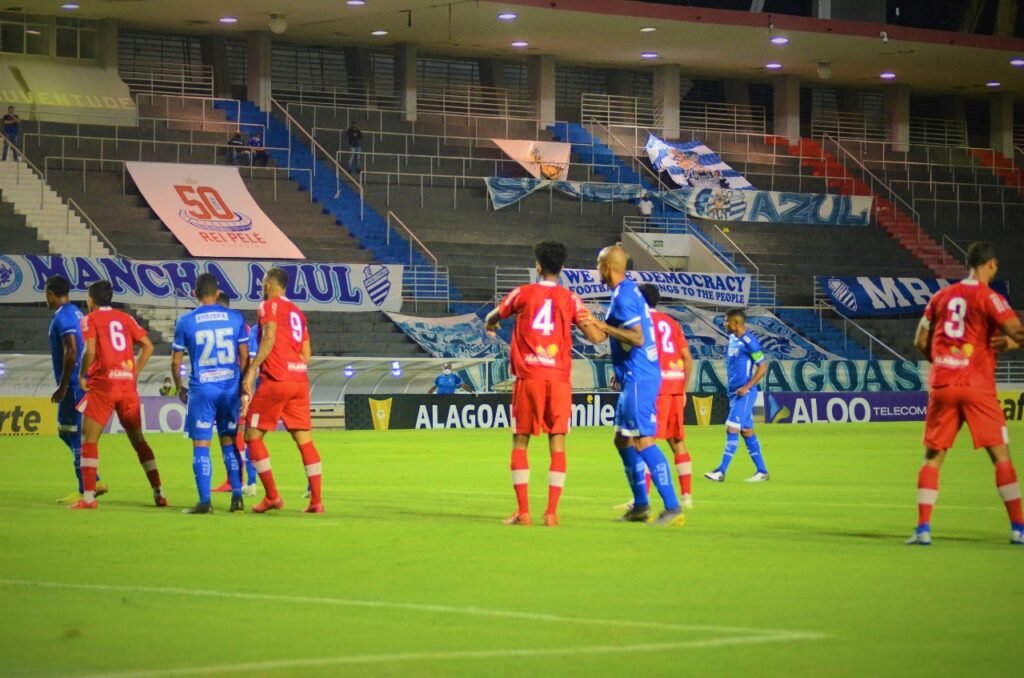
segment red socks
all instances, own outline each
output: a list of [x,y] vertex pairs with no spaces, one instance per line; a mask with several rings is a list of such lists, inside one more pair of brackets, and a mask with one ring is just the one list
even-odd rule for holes
[[557,509],[564,485],[566,473],[566,456],[564,452],[552,452],[549,471],[549,480],[548,503],[545,513],[553,515],[557,514]]
[[674,455],[674,462],[679,480],[680,492],[683,495],[691,495],[692,463],[689,453],[679,453]]
[[269,453],[264,443],[261,439],[255,439],[247,442],[251,461],[252,461],[257,471],[266,493],[267,497],[272,500],[277,500],[279,496],[271,469],[271,465],[269,457]]
[[161,481],[154,454],[147,442],[141,442],[135,449],[139,461],[142,466],[153,489],[159,489],[161,486]]
[[[1005,505],[1010,520],[1015,527],[1024,524],[1024,515],[1022,515],[1022,505],[1020,488],[1015,470],[1011,462],[1007,460],[995,464],[995,478],[998,491]],[[84,457],[84,445],[83,447],[83,459]]]
[[928,465],[923,465],[919,471],[918,482],[918,510],[919,514],[918,523],[919,527],[929,524],[933,508],[937,499],[938,491],[939,469]]
[[528,490],[529,478],[529,469],[526,449],[512,449],[510,465],[513,485],[517,500],[519,514],[529,514]]
[[309,482],[311,495],[310,500],[310,504],[318,504],[322,502],[321,493],[322,469],[321,458],[312,441],[299,446],[300,451],[305,469],[305,472]]
[[83,499],[88,502],[94,501],[97,478],[98,466],[98,443],[83,442],[81,450],[81,469],[83,484]]

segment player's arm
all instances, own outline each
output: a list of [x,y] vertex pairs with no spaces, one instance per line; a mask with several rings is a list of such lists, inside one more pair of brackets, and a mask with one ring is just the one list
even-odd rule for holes
[[181,369],[184,353],[179,350],[173,350],[170,363],[171,377],[174,384],[175,390],[181,400],[185,403],[187,396],[187,389],[184,388],[181,379]]
[[95,360],[96,350],[96,341],[95,337],[88,337],[84,339],[85,343],[85,350],[82,358],[79,376],[80,389],[87,392],[89,389],[87,377],[88,371]]
[[594,320],[594,323],[602,333],[608,337],[629,345],[636,347],[642,347],[644,343],[643,329],[642,324],[638,318],[633,326],[629,328],[623,327],[613,327],[599,320]]
[[55,403],[59,402],[66,397],[78,355],[76,338],[74,332],[70,332],[62,337],[62,348],[63,352],[62,361],[62,371],[59,385],[52,395],[51,401]]
[[757,341],[752,341],[746,344],[746,346],[750,358],[755,364],[755,369],[749,381],[743,386],[737,389],[737,395],[744,396],[763,379],[767,371],[767,363],[762,349]]
[[499,327],[502,317],[500,314],[500,307],[496,307],[489,312],[485,318],[485,329],[490,334],[494,334]]
[[510,292],[485,318],[485,329],[488,334],[493,336],[499,327],[502,320],[518,312],[519,308],[517,303],[520,298],[521,288],[517,287]]
[[932,338],[931,325],[929,318],[925,315],[920,320],[916,330],[914,341],[914,346],[923,357],[930,362],[931,360],[931,342]]
[[689,384],[692,377],[694,362],[689,347],[686,346],[681,349],[681,355],[684,365],[685,379],[683,387],[684,393],[688,391]]
[[261,365],[265,362],[273,348],[276,336],[277,324],[275,320],[270,320],[261,326],[261,330],[260,341],[256,357],[249,364],[243,382],[243,392],[250,397],[253,393],[253,385],[255,381],[255,377]]
[[1017,316],[1013,316],[1002,322],[1001,327],[1004,337],[1007,341],[1005,350],[1015,350],[1020,348],[1024,343],[1024,327]]

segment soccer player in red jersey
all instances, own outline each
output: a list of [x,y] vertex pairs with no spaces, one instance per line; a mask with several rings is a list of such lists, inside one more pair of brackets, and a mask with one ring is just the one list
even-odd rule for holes
[[680,326],[671,316],[655,310],[660,300],[660,292],[655,284],[648,283],[640,286],[640,290],[651,310],[651,316],[657,342],[662,379],[656,405],[657,417],[656,439],[667,441],[672,451],[680,486],[680,504],[685,509],[692,508],[692,461],[685,444],[684,415],[688,382],[693,368],[693,361],[686,338]]
[[930,518],[938,493],[939,470],[964,421],[969,426],[975,448],[985,448],[994,465],[996,485],[1011,521],[1011,543],[1024,546],[1024,525],[1020,488],[1008,447],[1008,435],[1005,418],[997,400],[995,376],[995,349],[1019,348],[1024,339],[1024,328],[1004,298],[987,285],[997,274],[998,265],[995,250],[989,243],[975,242],[968,248],[967,256],[970,273],[968,278],[939,291],[930,300],[916,333],[915,346],[932,364],[929,380],[930,389],[924,438],[925,458],[918,477],[918,523],[914,536],[906,543],[914,545],[931,545]]
[[[312,439],[308,375],[307,368],[311,355],[310,340],[306,319],[298,307],[284,296],[288,281],[287,271],[274,267],[266,272],[263,282],[264,299],[258,310],[260,337],[258,352],[250,363],[243,380],[243,393],[251,397],[248,407],[245,438],[251,459],[266,491],[266,497],[252,509],[255,514],[282,508],[284,504],[274,482],[268,451],[263,441],[265,433],[275,429],[279,420],[283,421],[300,451],[310,487],[310,501],[305,513],[323,513],[321,490],[321,459]],[[257,372],[260,378],[259,388],[252,392]]]
[[[142,432],[141,409],[136,383],[137,377],[152,355],[154,348],[145,331],[132,316],[110,307],[113,291],[110,282],[101,280],[89,285],[87,300],[89,312],[82,320],[83,338],[86,344],[80,374],[81,389],[85,393],[76,407],[83,415],[83,440],[81,462],[83,482],[83,498],[68,507],[72,509],[97,509],[96,484],[98,464],[98,442],[111,416],[115,411],[150,481],[156,506],[167,506],[155,457]],[[135,355],[136,341],[142,348],[137,359]]]
[[515,288],[486,318],[486,328],[491,334],[498,328],[500,321],[513,315],[517,316],[511,344],[511,366],[516,379],[513,392],[512,411],[515,427],[511,457],[512,480],[518,506],[516,513],[504,521],[506,525],[532,525],[528,497],[529,470],[527,451],[530,437],[548,433],[550,456],[548,502],[544,516],[545,526],[558,526],[557,508],[564,484],[566,470],[565,437],[571,424],[572,390],[570,380],[572,342],[571,327],[576,324],[591,341],[592,318],[577,295],[558,285],[559,276],[567,256],[566,245],[555,241],[542,241],[534,247],[539,282]]

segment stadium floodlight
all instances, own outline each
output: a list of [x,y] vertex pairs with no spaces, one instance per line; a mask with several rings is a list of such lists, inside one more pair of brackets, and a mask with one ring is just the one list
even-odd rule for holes
[[232,16],[224,16],[219,19],[219,22],[223,24],[233,24],[237,23],[238,19]]
[[522,40],[518,41],[513,41],[510,45],[514,48],[524,48],[528,46],[528,43],[525,41],[520,41]]
[[388,31],[382,29],[378,29],[371,32],[371,35],[376,37],[380,37],[388,35]]
[[391,375],[396,378],[402,376],[402,370],[400,362],[396,360],[391,363]]
[[79,3],[69,2],[61,5],[61,8],[64,10],[71,11],[79,9],[80,7]]
[[885,71],[880,74],[879,78],[886,80],[894,80],[896,77],[896,73],[889,71]]
[[365,0],[346,0],[346,4],[349,6],[363,6],[366,4]]
[[1001,86],[1001,83],[993,80],[991,81],[986,82],[986,86],[990,88],[997,88]]
[[642,52],[639,56],[643,59],[656,59],[660,56],[655,52]]
[[653,32],[657,30],[656,27],[650,26],[640,27],[640,32],[644,32],[646,33]]

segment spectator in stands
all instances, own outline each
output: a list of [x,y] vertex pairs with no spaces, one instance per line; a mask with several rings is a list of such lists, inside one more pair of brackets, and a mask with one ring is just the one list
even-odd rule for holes
[[19,130],[20,117],[15,114],[15,110],[13,106],[9,106],[2,120],[3,126],[3,138],[4,136],[2,155],[2,161],[6,161],[8,154],[8,148],[11,147],[13,151],[13,161],[18,161],[17,143]]
[[362,152],[362,133],[356,121],[352,121],[346,132],[347,141],[350,148],[350,154],[347,166],[348,171],[356,175],[361,172]]
[[262,167],[266,167],[269,159],[269,155],[265,149],[261,133],[257,131],[250,135],[249,144],[254,163],[258,163]]
[[654,204],[649,195],[645,193],[640,200],[638,204],[638,209],[641,216],[646,217],[651,217],[653,213]]
[[247,147],[241,132],[236,132],[228,143],[228,159],[230,163],[234,165],[245,164],[249,164],[251,154]]
[[456,390],[460,388],[469,393],[475,393],[472,387],[466,383],[456,374],[453,371],[451,363],[445,363],[441,374],[436,377],[434,384],[428,391],[428,394],[450,395],[455,394]]
[[162,385],[159,390],[160,396],[175,396],[177,392],[172,381],[170,377],[165,377]]

